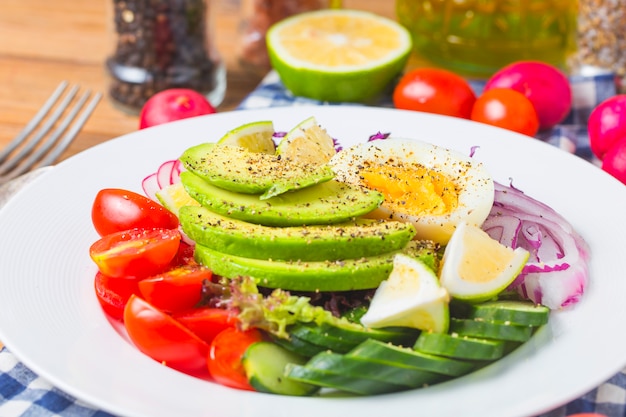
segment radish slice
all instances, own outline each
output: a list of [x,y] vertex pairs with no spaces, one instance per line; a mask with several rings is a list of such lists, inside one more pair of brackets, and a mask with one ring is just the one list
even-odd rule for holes
[[170,179],[170,183],[173,184],[180,182],[180,175],[184,168],[183,164],[179,160],[175,160],[175,164],[172,170],[171,176]]
[[520,274],[510,287],[526,298],[553,309],[557,309],[578,302],[584,291],[588,281],[588,265],[590,250],[586,242],[561,215],[548,206],[526,195],[518,189],[495,183],[495,196],[492,210],[482,227],[488,234],[502,243],[513,248],[522,247],[529,251],[532,256]]
[[171,182],[176,163],[176,160],[170,160],[161,164],[157,171],[157,177],[159,188],[163,188],[173,183]]
[[155,201],[159,201],[156,196],[156,192],[160,190],[160,188],[157,177],[157,173],[153,173],[144,178],[142,182],[142,187],[145,195]]

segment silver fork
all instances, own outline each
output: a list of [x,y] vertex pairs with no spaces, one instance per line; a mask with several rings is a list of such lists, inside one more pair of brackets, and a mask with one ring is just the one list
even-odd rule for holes
[[[73,105],[74,99],[79,89],[78,85],[71,86],[67,94],[63,95],[69,84],[63,80],[41,108],[18,135],[0,152],[0,186],[29,171],[48,166],[54,163],[74,139],[94,110],[102,96],[100,93],[95,93],[87,105],[87,101],[91,95],[90,90],[85,91]],[[66,113],[64,120],[60,118]]]

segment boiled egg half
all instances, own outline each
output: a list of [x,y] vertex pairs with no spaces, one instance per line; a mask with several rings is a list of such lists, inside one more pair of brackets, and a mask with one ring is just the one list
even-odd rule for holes
[[385,200],[381,206],[366,216],[369,217],[411,222],[416,228],[416,239],[427,239],[443,244],[447,243],[455,229],[456,225],[463,221],[469,224],[480,226],[484,222],[492,207],[494,199],[494,190],[493,179],[482,163],[456,151],[413,139],[399,138],[389,138],[359,144],[341,151],[331,158],[330,164],[336,175],[337,180],[379,191],[384,194]]

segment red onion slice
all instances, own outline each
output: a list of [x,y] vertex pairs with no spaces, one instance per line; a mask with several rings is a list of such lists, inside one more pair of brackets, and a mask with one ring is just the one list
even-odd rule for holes
[[545,204],[528,196],[516,188],[494,183],[495,187],[494,205],[482,227],[488,234],[502,243],[513,248],[522,247],[530,252],[530,259],[520,274],[510,287],[524,297],[553,309],[561,308],[579,301],[588,282],[588,262],[591,253],[586,242],[561,215]]

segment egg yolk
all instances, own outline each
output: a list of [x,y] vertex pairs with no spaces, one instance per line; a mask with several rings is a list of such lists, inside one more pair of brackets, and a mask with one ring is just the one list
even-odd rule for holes
[[368,167],[360,172],[363,183],[368,188],[377,190],[385,195],[385,204],[388,208],[392,208],[396,211],[414,215],[441,215],[453,212],[458,205],[458,191],[456,185],[450,178],[443,174],[419,165],[409,167],[405,166],[398,166],[386,165],[377,167]]

